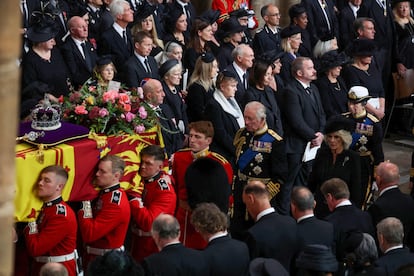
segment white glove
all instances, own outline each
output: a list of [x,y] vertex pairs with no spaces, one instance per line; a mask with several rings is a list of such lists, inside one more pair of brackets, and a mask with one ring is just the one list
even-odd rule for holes
[[84,211],[83,218],[93,218],[92,211],[91,202],[89,201],[82,201],[82,210]]
[[135,197],[129,200],[130,202],[137,201],[139,206],[139,208],[143,208],[144,206],[143,201],[142,203],[142,198],[138,197]]
[[371,190],[374,191],[378,191],[378,187],[376,182],[375,180],[372,184],[372,186]]
[[29,234],[34,234],[38,233],[38,227],[36,221],[33,221],[28,223],[29,230]]
[[185,132],[185,126],[183,121],[181,120],[179,120],[178,123],[178,127],[180,131],[184,134]]

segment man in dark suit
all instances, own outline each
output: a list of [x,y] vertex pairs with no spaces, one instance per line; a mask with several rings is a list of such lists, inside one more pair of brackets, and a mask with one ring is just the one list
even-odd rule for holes
[[408,248],[405,248],[403,242],[404,232],[403,225],[400,220],[394,217],[389,217],[384,219],[377,224],[377,234],[380,248],[384,255],[378,259],[375,263],[375,265],[384,268],[388,276],[389,275],[395,275],[396,271],[402,266],[414,263],[414,254],[410,252]]
[[345,49],[349,42],[355,38],[355,34],[353,24],[357,16],[357,12],[360,8],[362,0],[348,0],[348,2],[340,12],[338,17],[340,36],[338,37],[338,41],[341,49]]
[[227,232],[227,216],[213,203],[201,203],[192,211],[191,222],[195,228],[208,243],[208,246],[203,250],[203,254],[209,263],[210,271],[210,275],[217,275],[238,276],[247,275],[250,261],[248,248],[245,243],[231,238]]
[[292,217],[279,215],[270,205],[269,194],[264,183],[257,180],[250,180],[243,190],[243,200],[250,215],[254,218],[256,222],[248,231],[246,241],[249,248],[250,258],[253,259],[258,257],[271,258],[275,259],[281,263],[288,272],[293,258],[297,252],[297,228],[296,223]]
[[281,15],[278,7],[273,4],[269,4],[261,7],[261,15],[264,21],[265,21],[265,25],[255,34],[253,41],[253,49],[255,54],[258,55],[268,51],[275,50],[282,51],[281,44],[280,30],[279,23]]
[[391,74],[392,56],[395,52],[396,44],[396,33],[393,14],[390,0],[364,0],[358,12],[358,17],[368,17],[373,19],[375,23],[375,41],[382,58],[382,64],[380,64],[382,71],[382,80],[384,89],[388,92],[386,96],[386,101],[391,103],[393,99],[392,90],[389,86]]
[[284,115],[281,120],[284,121],[287,157],[289,173],[287,182],[281,193],[283,207],[288,210],[292,186],[306,186],[309,173],[312,165],[312,161],[302,162],[302,157],[305,151],[307,144],[311,147],[321,146],[324,136],[322,132],[324,130],[326,119],[317,87],[310,82],[316,79],[316,72],[312,60],[306,57],[298,57],[292,62],[291,69],[292,75],[294,78],[285,88],[283,94],[282,111]]
[[349,190],[347,184],[342,180],[338,178],[333,178],[324,182],[320,188],[322,193],[326,200],[328,207],[331,212],[325,219],[334,225],[334,237],[336,245],[336,256],[339,261],[343,261],[347,250],[347,237],[354,232],[358,232],[367,233],[374,236],[374,227],[369,214],[354,206],[349,200]]
[[325,245],[333,250],[334,254],[334,229],[332,223],[317,219],[314,215],[313,211],[316,202],[313,195],[308,188],[301,186],[293,188],[291,199],[291,212],[293,217],[297,222],[299,246],[300,252],[306,245],[315,244],[320,244]]
[[125,73],[125,82],[128,87],[136,89],[140,86],[141,81],[145,78],[149,78],[160,79],[158,72],[158,66],[156,61],[154,57],[150,56],[151,51],[153,47],[153,40],[149,33],[144,31],[140,31],[135,34],[134,39],[134,53],[126,62],[124,67]]
[[178,128],[174,120],[173,121],[174,115],[171,109],[168,105],[162,103],[165,96],[161,82],[155,79],[146,79],[144,84],[141,84],[143,90],[143,94],[144,100],[147,105],[154,110],[158,118],[161,125],[161,130],[165,146],[165,150],[167,154],[168,158],[170,158],[172,154],[182,148],[184,139],[184,135]]
[[112,55],[112,60],[118,72],[117,80],[122,80],[122,71],[124,64],[129,57],[133,55],[133,44],[130,31],[127,27],[128,23],[133,22],[133,12],[130,7],[129,3],[124,0],[114,0],[109,7],[111,14],[115,21],[111,28],[107,30],[102,34],[100,42],[98,46],[98,51],[100,55]]
[[244,109],[244,103],[243,103],[248,86],[248,82],[249,76],[248,69],[253,66],[254,57],[254,53],[251,47],[246,44],[240,44],[235,47],[232,53],[233,63],[228,65],[225,69],[237,75],[237,79],[238,83],[237,86],[237,90],[235,98],[242,110]]
[[368,211],[372,218],[374,225],[378,224],[383,219],[387,217],[396,217],[401,221],[404,227],[404,243],[414,250],[413,234],[414,216],[414,212],[409,210],[414,210],[414,200],[408,195],[401,192],[398,186],[400,178],[398,166],[390,162],[382,162],[377,167],[375,179],[380,193],[378,199],[369,207]]
[[339,36],[338,22],[334,8],[334,2],[331,0],[302,0],[301,4],[305,7],[308,17],[308,21],[307,28],[309,32],[312,46],[314,46],[321,38],[328,37],[334,37],[338,38]]
[[69,20],[68,24],[70,35],[61,47],[61,51],[71,74],[74,87],[76,90],[83,85],[86,80],[92,76],[92,72],[97,60],[97,55],[95,49],[91,43],[87,40],[88,36],[88,26],[84,19],[78,16],[74,16]]
[[30,0],[32,1],[21,0],[20,3],[20,10],[22,14],[22,18],[21,33],[23,35],[22,52],[27,52],[29,49],[28,42],[26,34],[27,30],[30,26],[30,24],[31,16],[34,11],[38,11],[40,8],[40,4],[39,0]]
[[111,13],[109,9],[109,5],[111,4],[113,0],[103,0],[104,5],[100,13],[101,22],[100,23],[99,29],[101,34],[107,30],[111,28],[114,22],[114,18]]
[[154,220],[151,233],[156,244],[160,252],[145,258],[142,264],[145,271],[145,275],[169,275],[173,276],[188,275],[209,275],[209,267],[207,262],[200,251],[184,247],[179,241],[180,231],[180,226],[176,218],[167,214],[161,214]]

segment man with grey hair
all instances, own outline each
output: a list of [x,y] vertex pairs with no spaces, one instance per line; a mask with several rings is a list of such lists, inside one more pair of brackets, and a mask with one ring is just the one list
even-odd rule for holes
[[410,252],[408,248],[405,248],[403,242],[404,236],[404,232],[403,225],[399,219],[394,217],[387,217],[379,222],[377,225],[377,235],[379,246],[384,255],[378,259],[375,263],[376,265],[385,269],[388,276],[389,275],[394,275],[398,268],[402,266],[407,264],[414,263],[414,254]]
[[399,188],[399,182],[400,178],[399,169],[396,164],[389,162],[382,162],[377,166],[375,178],[380,194],[376,201],[369,207],[368,211],[372,218],[374,225],[386,217],[396,217],[401,221],[404,227],[404,241],[410,248],[414,248],[414,232],[414,212],[408,210],[414,210],[414,200],[408,195],[403,193]]
[[319,219],[314,216],[315,201],[312,192],[306,187],[300,186],[294,188],[291,195],[291,201],[290,206],[292,217],[297,221],[299,248],[302,249],[307,245],[312,244],[321,244],[333,249],[334,245],[334,229],[332,224],[328,222]]
[[152,236],[160,252],[152,255],[144,259],[142,264],[145,271],[145,275],[197,275],[209,275],[209,268],[207,262],[203,257],[201,252],[196,250],[184,247],[179,241],[180,233],[180,226],[176,218],[171,215],[165,214],[160,214],[154,221],[152,225]]
[[224,69],[233,72],[238,77],[237,91],[235,95],[236,100],[243,109],[243,102],[248,87],[248,83],[249,75],[248,69],[253,66],[254,57],[254,53],[251,47],[246,44],[240,44],[235,47],[232,53],[233,62]]
[[130,29],[127,27],[129,23],[133,22],[133,13],[128,2],[124,0],[113,0],[109,7],[110,12],[114,20],[112,27],[102,33],[101,40],[98,49],[100,55],[111,55],[113,63],[118,71],[118,75],[122,72],[122,68],[129,57],[133,55],[134,47]]
[[273,207],[280,208],[280,202],[277,194],[283,189],[287,175],[285,148],[284,140],[274,131],[268,128],[266,121],[266,108],[260,102],[252,101],[246,105],[244,111],[245,127],[240,129],[236,134],[233,143],[236,149],[236,164],[237,172],[234,184],[233,192],[234,200],[234,210],[231,222],[231,232],[233,237],[239,239],[243,239],[243,232],[253,224],[253,220],[248,218],[246,207],[242,201],[242,196],[243,188],[249,179],[254,179],[259,180],[265,183],[270,195],[270,201]]

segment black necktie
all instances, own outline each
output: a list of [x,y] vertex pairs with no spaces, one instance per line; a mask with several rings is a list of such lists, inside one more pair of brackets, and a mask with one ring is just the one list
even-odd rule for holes
[[151,73],[151,71],[148,60],[149,59],[145,58],[144,62],[146,69],[147,73]]
[[90,55],[87,49],[86,44],[87,43],[83,42],[81,44],[85,60],[85,62],[87,66],[89,71],[92,71],[92,63]]
[[247,85],[246,76],[246,72],[245,74],[244,72],[243,77],[242,83],[245,90],[247,90]]
[[126,45],[128,45],[128,42],[126,32],[127,31],[123,30],[123,39]]
[[310,97],[313,103],[316,103],[314,92],[311,88],[310,86],[306,88],[305,89],[307,93]]

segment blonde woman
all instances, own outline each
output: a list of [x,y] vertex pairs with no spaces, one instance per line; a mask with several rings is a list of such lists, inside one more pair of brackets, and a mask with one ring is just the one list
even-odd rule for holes
[[215,87],[214,83],[218,72],[218,64],[215,58],[212,53],[209,52],[201,54],[196,61],[194,71],[190,79],[188,89],[187,88],[188,93],[186,101],[188,107],[187,111],[189,122],[192,122],[202,120],[204,117],[204,113],[205,107],[207,103],[212,97]]
[[291,63],[297,58],[295,57],[299,56],[298,51],[300,46],[302,42],[301,37],[301,30],[299,26],[294,25],[290,25],[281,31],[281,46],[285,54],[281,58],[282,67],[280,75],[285,83],[289,82],[291,79],[291,71],[290,73]]
[[155,6],[151,6],[147,4],[143,4],[141,8],[136,12],[135,16],[135,20],[136,24],[132,27],[132,34],[134,35],[140,31],[144,31],[152,35],[153,41],[153,48],[150,55],[154,57],[159,65],[161,64],[161,60],[163,55],[164,44],[162,40],[158,36],[157,30],[154,22],[154,18],[152,14],[155,9]]

